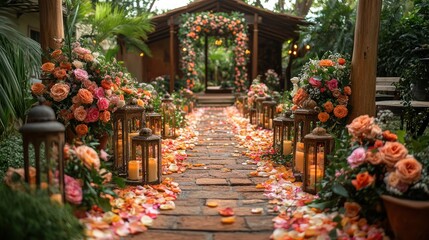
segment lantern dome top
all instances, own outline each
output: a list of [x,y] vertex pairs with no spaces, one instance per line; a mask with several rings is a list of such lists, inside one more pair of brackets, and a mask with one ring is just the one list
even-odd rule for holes
[[20,132],[28,134],[28,133],[41,134],[48,134],[62,132],[66,131],[64,125],[57,121],[56,118],[55,113],[51,107],[41,104],[45,101],[43,97],[39,99],[39,104],[31,109],[30,110],[27,116],[27,123],[20,128]]
[[173,100],[170,95],[169,93],[166,93],[163,98],[162,101],[172,101]]
[[152,111],[153,113],[154,109],[153,105],[150,104],[146,106],[146,108],[147,112],[151,113]]
[[151,135],[152,135],[152,130],[149,128],[142,128],[139,133],[139,136],[142,136],[147,137]]
[[326,133],[326,129],[325,129],[321,127],[315,127],[317,128],[313,129],[312,133],[316,135],[325,135]]
[[133,137],[133,139],[141,141],[159,141],[161,140],[160,136],[152,134],[152,130],[149,128],[142,128],[140,131],[138,136]]
[[27,122],[30,123],[41,122],[56,121],[55,113],[52,108],[51,108],[41,103],[45,100],[43,99],[39,99],[39,105],[36,106],[30,109],[27,116]]

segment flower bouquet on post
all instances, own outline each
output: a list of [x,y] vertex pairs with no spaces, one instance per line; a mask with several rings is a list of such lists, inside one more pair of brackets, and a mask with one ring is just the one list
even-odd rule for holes
[[318,112],[319,110],[318,118],[324,128],[331,132],[336,133],[343,130],[346,124],[349,111],[350,111],[349,98],[351,94],[350,69],[350,63],[341,54],[333,54],[328,52],[321,60],[311,60],[303,66],[300,77],[300,88],[294,96],[293,101],[295,105],[292,109],[300,108],[305,100],[310,99],[315,101]]

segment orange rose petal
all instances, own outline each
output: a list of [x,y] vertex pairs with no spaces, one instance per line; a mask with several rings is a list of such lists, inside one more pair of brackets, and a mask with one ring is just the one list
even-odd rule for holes
[[214,201],[210,201],[205,204],[209,207],[213,207],[213,208],[218,206],[218,203]]
[[225,217],[221,218],[221,222],[224,224],[231,224],[235,222],[235,217],[233,216],[229,217]]
[[256,185],[256,189],[264,189],[265,187],[261,184],[260,183]]
[[234,214],[234,212],[232,208],[228,207],[227,208],[219,210],[219,214],[222,216],[226,217],[233,216]]
[[252,208],[251,211],[251,213],[256,214],[261,214],[263,212],[263,208]]

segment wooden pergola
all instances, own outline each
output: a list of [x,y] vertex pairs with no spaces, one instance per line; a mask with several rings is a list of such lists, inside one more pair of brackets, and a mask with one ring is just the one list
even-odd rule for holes
[[[351,119],[360,115],[367,114],[371,116],[375,116],[375,95],[376,77],[378,37],[382,0],[359,0],[355,32],[354,49],[352,61],[352,84],[353,90],[351,102],[353,107]],[[41,39],[48,39],[42,42],[42,49],[49,47],[53,48],[57,47],[55,41],[49,41],[54,38],[59,38],[63,36],[62,13],[61,8],[62,0],[57,0],[43,1],[39,0],[41,29]],[[232,11],[231,7],[236,6],[240,6],[243,10],[248,9],[254,9],[254,7],[249,6],[238,0],[220,1],[200,0],[189,5],[183,8],[175,9],[176,13],[186,12],[185,9],[189,7],[196,11],[198,10],[205,11],[206,6],[202,6],[207,4],[212,8],[220,8],[221,4],[225,7]],[[171,38],[173,28],[171,23],[175,21],[173,16],[173,21],[168,22],[171,16],[164,15],[160,15],[158,19],[163,19],[156,27],[168,29],[167,36]],[[268,29],[262,28],[262,23],[255,21],[257,26],[252,29],[258,39],[259,32],[265,31],[270,34],[278,36],[283,29],[278,29],[274,28]],[[253,15],[254,19],[262,18],[270,19],[269,11],[261,10],[255,15]],[[170,56],[170,60],[174,60],[174,56]],[[161,32],[165,35],[165,30]],[[47,9],[50,10],[48,15]],[[237,5],[229,5],[233,3]],[[156,37],[155,34],[152,39]]]

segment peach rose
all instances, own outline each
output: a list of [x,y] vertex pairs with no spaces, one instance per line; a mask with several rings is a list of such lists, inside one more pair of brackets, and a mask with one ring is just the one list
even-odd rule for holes
[[345,86],[343,90],[345,92],[343,93],[350,96],[352,92],[351,87],[349,86]]
[[374,123],[374,118],[367,115],[361,115],[353,120],[349,125],[347,125],[348,132],[354,136],[359,138],[363,137],[369,133],[371,132],[371,128],[373,127]]
[[343,105],[337,105],[334,109],[334,113],[335,117],[340,118],[338,119],[345,118],[348,114],[348,109]]
[[31,89],[32,93],[36,95],[42,95],[45,91],[45,85],[41,83],[34,83],[33,85],[32,83]]
[[62,53],[62,50],[61,49],[57,49],[55,50],[51,53],[51,57],[55,59],[59,57]]
[[345,202],[344,206],[345,210],[345,216],[352,219],[357,219],[359,217],[359,213],[361,209],[361,207],[358,203],[354,202]]
[[327,101],[323,106],[325,110],[327,113],[331,113],[334,109],[334,107],[331,101]]
[[421,177],[422,168],[422,164],[412,157],[408,157],[399,161],[395,164],[396,171],[395,172],[398,177],[402,182],[410,184],[418,181]]
[[110,80],[103,79],[101,82],[101,87],[107,90],[107,89],[111,89],[111,88],[113,85],[112,81]]
[[66,71],[64,69],[56,68],[53,73],[55,78],[60,79],[64,79],[67,75]]
[[140,99],[137,99],[137,105],[141,107],[144,107],[144,101]]
[[328,59],[323,59],[319,61],[319,66],[324,67],[330,67],[334,65],[333,61]]
[[72,68],[72,66],[70,62],[61,62],[60,64],[60,68],[67,70],[71,70]]
[[48,62],[44,63],[41,67],[42,71],[45,72],[49,72],[49,73],[53,71],[55,68],[55,64],[51,62]]
[[109,183],[111,181],[112,177],[112,173],[107,171],[107,170],[103,168],[99,170],[101,171],[99,172],[103,179],[103,184]]
[[371,130],[367,135],[366,137],[371,139],[375,139],[381,136],[382,132],[382,130],[379,126],[375,124],[375,125],[372,126]]
[[336,88],[336,89],[331,90],[333,97],[337,98],[341,95],[341,91],[340,90]]
[[83,136],[87,134],[88,132],[88,126],[85,124],[80,124],[75,127],[76,132],[78,135],[79,136]]
[[[7,185],[13,189],[20,189],[22,186],[20,181],[16,181],[19,180],[24,181],[25,179],[25,173],[24,168],[14,169],[16,168],[9,167],[3,179],[6,185]],[[30,166],[29,169],[29,177],[30,177],[29,181],[30,185],[34,186],[36,183],[36,170],[35,168]],[[19,177],[19,179],[16,179],[17,174]]]
[[75,151],[77,156],[84,164],[88,169],[92,169],[93,168],[97,170],[98,171],[100,167],[100,161],[99,157],[97,153],[93,148],[83,145],[78,147],[77,147]]
[[375,152],[369,151],[367,151],[366,154],[366,160],[373,165],[377,165],[382,163],[384,159],[384,154],[378,151],[374,153]]
[[349,97],[345,95],[342,95],[338,96],[337,100],[340,105],[347,105],[349,100]]
[[308,98],[308,93],[302,88],[300,88],[294,96],[293,99],[293,103],[299,106],[303,103],[302,102]]
[[407,157],[408,153],[408,151],[406,147],[400,143],[398,142],[386,142],[384,146],[380,148],[380,153],[381,151],[384,155],[384,163],[389,167],[393,167],[398,161],[403,159]]
[[330,117],[328,113],[324,112],[320,112],[318,115],[319,122],[320,121],[323,123],[329,120],[329,116]]
[[68,94],[69,94],[70,88],[67,84],[61,83],[55,83],[57,84],[53,85],[50,91],[50,95],[53,99],[55,101],[59,102],[67,98]]
[[104,112],[100,112],[99,116],[100,120],[104,123],[106,123],[110,121],[111,115],[109,111],[102,111]]
[[357,174],[356,179],[352,180],[352,184],[355,188],[358,191],[373,184],[374,180],[374,177],[369,174],[368,172],[363,172],[365,173],[361,173]]
[[86,119],[87,113],[87,112],[83,106],[80,106],[76,108],[73,112],[74,118],[79,121],[84,121]]
[[91,92],[89,90],[81,88],[78,92],[77,95],[79,98],[81,103],[86,104],[91,104],[93,101],[93,96]]
[[88,53],[84,55],[83,58],[84,61],[89,62],[93,61],[94,59],[93,55],[89,53]]
[[398,138],[396,134],[392,133],[388,130],[385,130],[382,134],[384,139],[387,141],[393,141],[391,142],[397,141],[397,137]]

